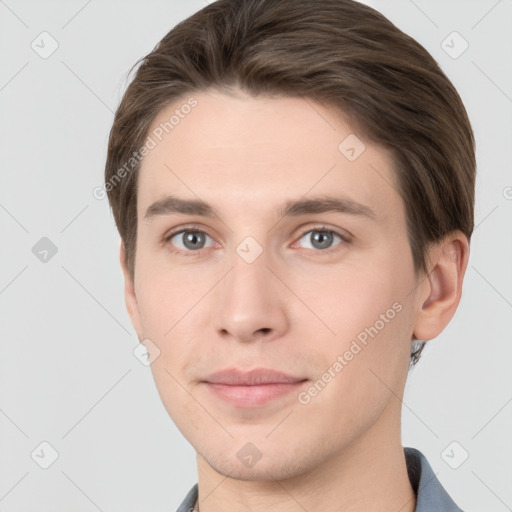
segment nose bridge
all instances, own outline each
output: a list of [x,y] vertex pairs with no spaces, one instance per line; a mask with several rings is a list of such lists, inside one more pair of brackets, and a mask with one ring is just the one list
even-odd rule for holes
[[270,252],[252,237],[247,237],[235,247],[231,260],[231,270],[223,279],[217,298],[215,321],[217,330],[226,337],[228,333],[235,338],[247,341],[259,336],[264,332],[269,337],[275,336],[285,328],[286,320],[285,304],[281,293],[276,290],[275,276],[268,268],[271,264]]
[[253,239],[252,240],[244,239],[235,249],[232,259],[231,271],[226,284],[228,289],[226,306],[229,304],[232,309],[233,313],[238,309],[238,313],[241,318],[247,316],[248,312],[246,309],[250,304],[254,308],[261,308],[268,304],[270,299],[267,296],[271,288],[270,281],[271,272],[267,268],[269,264],[269,253],[260,244]]

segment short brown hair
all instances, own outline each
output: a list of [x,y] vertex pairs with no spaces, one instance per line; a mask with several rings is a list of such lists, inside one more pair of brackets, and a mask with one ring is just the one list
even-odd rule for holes
[[[105,171],[106,188],[118,230],[125,246],[127,267],[134,279],[137,226],[137,178],[141,162],[131,157],[144,144],[150,125],[163,107],[193,93],[213,88],[224,92],[238,88],[252,95],[276,95],[308,98],[339,110],[347,116],[358,134],[389,149],[393,158],[399,193],[405,206],[408,235],[416,276],[428,273],[426,252],[430,244],[436,242],[453,230],[461,230],[470,241],[474,225],[474,193],[476,168],[473,132],[464,106],[455,88],[428,52],[416,41],[404,33],[376,10],[353,0],[217,0],[176,25],[147,56],[139,59],[132,68],[140,65],[116,112],[109,140]],[[411,355],[411,364],[416,364],[425,342],[421,342]],[[130,161],[131,166],[126,173],[126,163]]]

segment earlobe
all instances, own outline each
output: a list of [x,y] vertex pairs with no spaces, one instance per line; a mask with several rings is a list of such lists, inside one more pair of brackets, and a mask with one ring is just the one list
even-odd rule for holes
[[133,326],[140,342],[144,339],[142,332],[142,326],[141,326],[139,310],[135,289],[134,282],[131,276],[126,263],[126,254],[124,244],[125,243],[121,242],[120,251],[120,263],[124,278],[124,286],[125,304]]
[[413,335],[420,340],[427,341],[439,335],[449,323],[455,313],[461,298],[463,281],[469,257],[469,246],[466,236],[458,230],[448,236],[441,242],[431,249],[429,253],[429,260],[434,262],[429,274],[425,277],[418,296],[418,307]]

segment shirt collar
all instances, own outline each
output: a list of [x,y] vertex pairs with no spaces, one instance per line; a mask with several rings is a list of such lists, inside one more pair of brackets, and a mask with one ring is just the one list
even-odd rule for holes
[[409,479],[417,497],[415,512],[430,512],[434,510],[438,512],[462,512],[462,510],[455,504],[442,485],[433,471],[427,459],[419,450],[409,447],[404,448]]

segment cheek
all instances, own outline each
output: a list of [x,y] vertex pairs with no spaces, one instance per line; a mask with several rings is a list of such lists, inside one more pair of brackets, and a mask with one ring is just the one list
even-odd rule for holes
[[[404,369],[406,370],[410,353],[410,337],[412,330],[412,313],[407,295],[410,288],[409,277],[403,272],[399,275],[380,271],[392,264],[384,261],[382,266],[378,267],[365,266],[353,267],[349,271],[337,274],[332,274],[325,287],[316,289],[310,284],[305,295],[319,309],[315,310],[332,332],[320,325],[318,338],[321,343],[314,348],[322,361],[323,371],[330,369],[336,376],[337,383],[333,387],[360,390],[359,399],[372,400],[372,396],[379,397],[371,391],[381,389],[384,394],[385,389],[379,379],[396,389]],[[351,390],[351,395],[340,399],[350,401],[356,394]],[[364,398],[364,389],[370,390],[369,395]],[[341,388],[340,397],[345,395]]]
[[167,265],[160,263],[142,254],[137,264],[136,277],[136,293],[140,317],[145,336],[166,339],[173,334],[174,328],[180,321],[194,306],[205,292],[201,283],[190,270],[186,271],[170,270]]
[[186,274],[179,275],[175,272],[166,274],[156,270],[157,266],[148,266],[148,269],[140,273],[140,285],[137,293],[140,319],[144,337],[150,339],[160,350],[158,358],[152,363],[151,367],[155,381],[165,403],[173,407],[181,401],[187,402],[188,396],[181,396],[182,390],[178,382],[184,383],[185,377],[183,373],[197,354],[197,341],[204,330],[198,323],[198,316],[205,316],[203,308],[207,307],[207,301],[201,300],[208,288]]
[[[316,377],[310,395],[309,410],[321,411],[324,423],[329,423],[341,437],[349,432],[359,432],[375,421],[391,401],[401,394],[407,372],[410,350],[407,336],[410,320],[407,304],[393,300],[397,297],[389,293],[389,289],[385,287],[378,293],[375,289],[371,300],[362,301],[357,305],[352,304],[341,313],[335,326],[337,336],[324,339],[329,342],[316,349],[321,354],[322,368]],[[306,395],[304,402],[309,399]]]
[[400,282],[401,276],[394,277],[388,272],[381,271],[385,266],[379,268],[362,262],[357,265],[340,265],[338,269],[332,269],[318,273],[304,273],[298,278],[292,281],[292,288],[297,291],[297,296],[307,305],[311,305],[311,310],[325,326],[325,336],[329,338],[343,340],[351,339],[372,326],[377,322],[377,330],[389,330],[388,326],[398,315],[397,311],[404,295],[401,290],[405,289],[404,284]]

